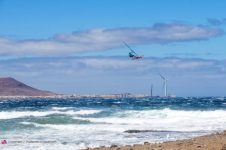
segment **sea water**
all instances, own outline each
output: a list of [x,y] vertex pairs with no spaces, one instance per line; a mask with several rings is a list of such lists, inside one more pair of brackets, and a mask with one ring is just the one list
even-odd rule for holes
[[[180,139],[184,139],[216,132],[223,131],[226,127],[226,98],[203,97],[201,98],[137,98],[115,99],[89,98],[75,99],[71,98],[63,99],[27,99],[21,100],[13,99],[0,101],[0,140],[6,140],[8,144],[0,144],[0,149],[9,150],[7,149],[18,150],[28,149],[35,150],[51,150],[60,149],[64,150],[77,149],[83,149],[89,147],[109,146],[113,144],[119,145],[138,144],[146,142],[154,143],[158,142],[169,141]],[[128,130],[137,132],[127,132]]]

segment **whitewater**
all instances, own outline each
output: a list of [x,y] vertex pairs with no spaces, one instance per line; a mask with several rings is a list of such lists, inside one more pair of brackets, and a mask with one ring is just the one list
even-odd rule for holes
[[[13,149],[50,150],[60,149],[64,150],[77,149],[83,149],[89,147],[109,146],[113,144],[119,145],[140,144],[147,142],[153,143],[173,140],[184,139],[222,131],[226,129],[226,98],[206,97],[198,98],[137,98],[115,99],[88,98],[78,99],[69,98],[67,99],[26,99],[22,100],[14,99],[0,101],[0,140],[6,139],[8,144],[0,145],[0,149],[9,150]],[[127,132],[129,131],[137,131],[135,132]]]

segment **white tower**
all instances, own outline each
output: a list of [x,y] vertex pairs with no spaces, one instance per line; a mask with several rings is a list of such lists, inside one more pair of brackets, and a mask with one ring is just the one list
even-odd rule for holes
[[164,96],[167,97],[168,96],[167,89],[167,79],[160,74],[159,75],[162,79],[164,83]]

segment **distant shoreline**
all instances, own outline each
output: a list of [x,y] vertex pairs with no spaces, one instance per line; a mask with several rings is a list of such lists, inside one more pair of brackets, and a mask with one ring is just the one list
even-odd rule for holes
[[[0,96],[0,100],[5,99],[25,99],[38,98],[43,99],[47,98],[52,99],[65,99],[69,98],[74,99],[91,98],[95,98],[110,99],[114,99],[131,98],[153,98],[162,99],[166,99],[173,98],[171,99],[178,98],[197,98],[195,97],[170,97],[152,96],[153,97],[146,95],[138,94],[136,95],[124,96],[120,94],[112,94],[106,95],[108,94],[98,95],[80,95],[74,95],[58,94],[54,94],[56,95],[42,96],[28,96],[24,95],[12,96]],[[224,100],[225,96],[220,97],[216,96],[217,97],[213,96],[215,98],[219,100]],[[204,95],[203,97],[205,97]],[[208,95],[207,97],[209,97]]]
[[144,144],[138,144],[122,146],[113,145],[109,147],[104,147],[104,146],[96,148],[87,148],[90,150],[226,150],[226,131],[224,131],[220,133],[211,134],[197,137],[189,139],[182,140],[170,141],[161,143],[151,144],[153,143],[144,142]]

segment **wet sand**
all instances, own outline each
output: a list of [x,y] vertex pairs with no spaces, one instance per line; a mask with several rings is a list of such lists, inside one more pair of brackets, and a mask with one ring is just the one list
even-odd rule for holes
[[223,132],[214,134],[202,136],[190,139],[182,140],[172,141],[161,143],[153,144],[146,142],[143,144],[139,144],[123,146],[112,145],[111,147],[104,147],[94,148],[91,150],[226,150],[226,131]]

